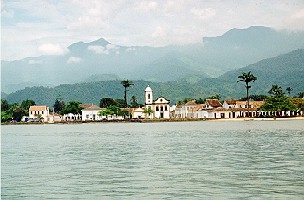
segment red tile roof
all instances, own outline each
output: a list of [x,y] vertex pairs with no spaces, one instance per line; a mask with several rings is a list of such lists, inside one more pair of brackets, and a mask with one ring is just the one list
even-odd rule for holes
[[206,99],[206,103],[213,107],[213,108],[222,107],[222,105],[219,101],[218,99]]

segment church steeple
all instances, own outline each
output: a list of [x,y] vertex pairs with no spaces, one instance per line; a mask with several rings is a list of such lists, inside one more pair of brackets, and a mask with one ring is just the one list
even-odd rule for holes
[[145,105],[152,105],[153,103],[153,92],[149,85],[148,85],[146,89],[145,90]]

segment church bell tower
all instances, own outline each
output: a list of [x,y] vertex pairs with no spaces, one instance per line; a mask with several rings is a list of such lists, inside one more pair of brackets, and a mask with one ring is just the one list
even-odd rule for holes
[[148,84],[148,86],[145,90],[145,105],[152,105],[153,103],[153,92],[151,88],[149,86]]

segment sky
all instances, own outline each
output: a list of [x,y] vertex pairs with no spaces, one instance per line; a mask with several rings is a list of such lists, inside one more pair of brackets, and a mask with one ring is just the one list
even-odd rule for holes
[[256,0],[147,0],[70,0],[1,0],[1,60],[13,60],[44,55],[63,55],[67,53],[69,45],[80,41],[88,42],[103,38],[113,44],[124,46],[152,46],[179,45],[201,42],[203,37],[219,36],[233,28],[247,28],[251,26],[267,26],[278,30],[285,29],[292,31],[299,31],[304,30],[304,0],[266,0],[262,1]]

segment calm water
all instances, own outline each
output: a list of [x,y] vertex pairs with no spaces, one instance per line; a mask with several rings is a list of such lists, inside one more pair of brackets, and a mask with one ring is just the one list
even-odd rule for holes
[[304,120],[294,121],[204,122],[150,123],[111,123],[64,125],[34,125],[2,126],[1,177],[1,199],[304,199]]

